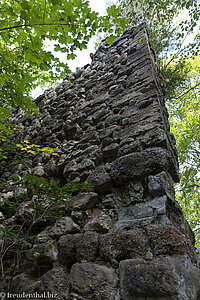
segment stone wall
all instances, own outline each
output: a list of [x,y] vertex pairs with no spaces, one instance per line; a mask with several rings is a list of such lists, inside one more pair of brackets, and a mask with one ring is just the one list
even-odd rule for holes
[[[181,209],[175,198],[173,183],[179,181],[177,154],[174,136],[170,132],[167,110],[165,106],[161,79],[154,55],[148,41],[148,36],[144,27],[135,29],[126,30],[123,35],[115,40],[112,46],[101,44],[92,58],[92,62],[64,79],[62,83],[53,90],[48,90],[35,100],[40,112],[40,118],[28,117],[19,110],[12,119],[19,129],[18,136],[21,140],[27,140],[38,145],[60,148],[58,156],[38,154],[29,162],[29,167],[15,162],[10,152],[10,161],[3,161],[1,167],[1,175],[9,181],[12,175],[24,176],[29,168],[34,175],[49,178],[59,178],[64,185],[67,181],[92,183],[94,190],[77,194],[75,201],[63,205],[63,215],[58,221],[45,229],[38,229],[34,247],[27,252],[17,271],[2,288],[11,292],[47,292],[57,294],[56,299],[111,300],[200,300],[200,276],[198,254],[194,247],[194,235],[184,217]],[[1,203],[17,194],[16,187],[2,186]],[[8,218],[5,222],[18,222],[16,214]],[[26,196],[27,190],[20,191]]]

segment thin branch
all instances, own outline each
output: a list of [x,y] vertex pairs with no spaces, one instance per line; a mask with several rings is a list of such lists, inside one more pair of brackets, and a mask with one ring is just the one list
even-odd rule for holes
[[[3,28],[0,29],[0,31],[10,30],[11,29],[22,28],[26,27],[43,26],[59,26],[57,25],[62,26],[66,26],[75,27],[77,28],[82,27],[86,28],[90,27],[90,26],[78,24],[76,25],[77,24],[63,23],[36,23],[37,24],[30,25],[26,24],[22,25],[17,25],[9,27]],[[108,28],[108,26],[103,26],[106,28]]]
[[181,49],[182,45],[183,45],[184,41],[182,41],[180,49],[175,53],[169,61],[164,67],[164,69],[168,69],[167,68],[174,59],[182,52],[186,49],[186,45],[185,47]]
[[196,184],[192,184],[192,185],[185,186],[188,188],[196,187],[200,188],[200,185]]
[[193,229],[193,232],[199,231],[200,230],[200,226],[199,228]]
[[183,93],[179,96],[173,99],[178,99],[190,92],[190,91],[194,89],[200,85],[200,83],[197,84],[193,87],[192,87],[185,92]]
[[181,48],[186,39],[192,28],[193,24],[192,23],[189,29],[186,33],[181,43],[180,47],[176,53],[174,53],[174,54],[167,64],[166,64],[164,68],[167,69],[168,66],[174,59],[175,58],[185,49],[185,46],[182,50]]

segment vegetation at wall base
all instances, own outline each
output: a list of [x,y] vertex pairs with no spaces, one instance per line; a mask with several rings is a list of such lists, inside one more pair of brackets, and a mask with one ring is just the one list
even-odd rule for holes
[[[87,192],[92,190],[92,186],[89,184],[69,182],[63,185],[57,180],[35,176],[29,172],[23,180],[18,176],[13,176],[12,182],[5,179],[1,179],[0,184],[1,185],[13,188],[22,192],[17,192],[10,198],[1,199],[1,209],[6,217],[6,222],[1,219],[0,230],[1,243],[0,252],[0,265],[1,275],[4,279],[8,270],[12,273],[17,272],[20,263],[33,246],[38,234],[36,233],[41,232],[41,228],[46,228],[46,226],[53,226],[55,222],[59,221],[65,214],[65,210],[70,208],[70,207],[75,200],[75,195],[79,192]],[[40,255],[40,253],[33,252],[34,256]],[[6,265],[9,263],[10,266]]]

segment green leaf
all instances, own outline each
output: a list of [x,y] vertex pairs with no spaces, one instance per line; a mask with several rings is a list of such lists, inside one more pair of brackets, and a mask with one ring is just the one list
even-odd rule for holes
[[105,39],[105,43],[110,44],[108,45],[112,45],[114,41],[115,37],[116,36],[112,35],[110,36]]

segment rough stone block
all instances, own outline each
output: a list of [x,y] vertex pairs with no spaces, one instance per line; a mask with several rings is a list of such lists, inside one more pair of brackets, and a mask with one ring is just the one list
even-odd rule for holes
[[108,137],[112,137],[114,133],[120,130],[121,128],[120,126],[116,125],[112,125],[103,130],[102,131],[100,135],[101,139],[107,138]]
[[174,272],[174,268],[166,263],[166,261],[160,262],[159,260],[151,261],[145,261],[141,259],[133,259],[121,261],[120,266],[120,290],[121,296],[123,300],[136,300],[138,296],[145,297],[140,299],[144,299],[148,297],[154,299],[161,297],[173,296],[178,294],[179,283],[177,274]]
[[[142,150],[142,147],[140,142],[138,141],[129,142],[129,140],[124,140],[123,142],[126,142],[127,141],[127,143],[122,143],[124,144],[120,146],[118,154],[119,157],[124,156],[131,153],[136,152],[138,152]],[[128,119],[124,119],[125,122]]]
[[196,260],[196,256],[195,251],[190,240],[179,231],[174,226],[170,224],[165,224],[167,225],[156,226],[152,226],[148,229],[148,233],[150,246],[154,255],[174,255],[178,254],[183,255],[187,254],[194,262]]
[[83,234],[78,234],[74,236],[75,240],[76,254],[76,258],[78,262],[81,262],[83,260],[91,261],[91,262],[95,261],[96,258],[98,253],[98,234],[95,232],[87,232]]
[[114,144],[111,144],[103,149],[102,151],[103,157],[107,159],[112,159],[110,158],[114,159],[117,155],[119,147],[117,143],[112,143]]
[[[163,224],[168,223],[170,222],[166,215],[166,207],[167,199],[166,195],[161,197],[157,197],[150,201],[147,201],[142,203],[138,203],[134,205],[130,205],[121,209],[119,213],[119,219],[116,224],[116,228],[121,229],[132,229],[146,226],[154,222]],[[157,218],[162,215],[164,217],[160,219]]]
[[133,259],[121,261],[120,266],[120,291],[121,299],[126,300],[158,300],[156,299],[163,300],[199,300],[200,290],[200,271],[194,272],[195,266],[193,266],[190,260],[185,256],[180,256],[178,257],[165,257],[157,258],[152,261],[146,261],[142,259]]
[[113,202],[117,202],[117,203],[120,207],[123,206],[127,206],[131,204],[135,204],[140,202],[144,202],[144,189],[143,185],[141,181],[129,181],[125,186],[118,188],[113,189],[114,194],[114,198]]
[[117,230],[111,233],[106,234],[102,235],[99,236],[99,252],[101,256],[107,260],[115,259],[119,261],[125,259],[144,256],[147,250],[147,240],[144,232],[140,229],[136,230],[131,230],[127,231]]
[[132,179],[137,179],[138,177],[152,175],[162,171],[168,170],[170,173],[171,159],[170,155],[167,150],[160,148],[153,148],[131,154],[129,154],[115,160],[112,164],[111,177],[115,183],[122,183]]
[[[40,281],[43,287],[44,291],[49,292],[49,299],[51,294],[53,299],[53,295],[56,300],[68,299],[69,297],[69,274],[67,273],[66,272],[64,268],[60,266],[57,266],[52,269],[53,270],[48,271],[45,275],[43,275]],[[39,289],[36,291],[40,292]]]
[[87,182],[91,183],[94,187],[95,191],[101,194],[105,194],[110,192],[111,188],[111,179],[109,175],[106,171],[104,167],[102,166],[100,166],[93,170],[91,175],[87,178]]
[[57,246],[55,241],[51,240],[41,244],[35,245],[33,247],[27,254],[28,259],[32,260],[34,262],[39,265],[42,264],[48,263],[52,263],[58,260],[58,251]]
[[119,217],[125,217],[123,216],[131,217],[134,219],[136,219],[154,216],[158,214],[166,214],[166,207],[167,197],[165,196],[161,196],[163,197],[157,197],[150,201],[147,201],[142,203],[138,203],[134,205],[131,205],[121,209],[119,213]]
[[83,234],[79,234],[71,235],[69,234],[61,237],[58,242],[59,258],[62,264],[66,265],[68,267],[73,261],[73,263],[77,261],[81,263],[82,260],[93,261],[96,259],[98,252],[98,234],[95,232],[87,232]]
[[98,194],[93,192],[90,192],[86,193],[82,193],[78,195],[75,199],[73,203],[73,209],[78,210],[85,210],[93,208],[98,202]]
[[68,268],[69,268],[73,265],[72,264],[76,262],[76,257],[75,259],[76,252],[75,243],[75,239],[74,235],[67,234],[69,235],[61,236],[61,237],[58,242],[58,254],[59,260],[62,264]]
[[165,194],[172,200],[176,199],[175,198],[175,193],[173,185],[173,181],[170,175],[163,171],[163,172],[160,173],[155,175],[155,176],[150,175],[148,178],[148,186],[150,194],[155,197],[164,195]]
[[108,231],[112,226],[112,221],[109,215],[107,215],[105,211],[98,209],[92,209],[94,210],[89,210],[87,211],[88,219],[85,225],[83,230],[86,231],[95,231],[103,233],[108,232]]
[[85,297],[82,299],[103,300],[116,300],[117,288],[118,278],[113,269],[108,267],[90,263],[77,263],[72,266],[71,272],[71,276],[70,281],[74,291],[79,295]]
[[140,137],[145,146],[145,148],[156,147],[154,146],[161,147],[167,149],[168,149],[168,145],[167,136],[164,130],[158,127],[146,132],[145,134]]
[[75,233],[80,232],[80,227],[75,223],[73,221],[70,217],[63,217],[62,219],[55,223],[55,224],[49,231],[49,235],[52,237],[57,238],[63,235],[70,233]]

